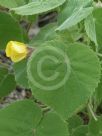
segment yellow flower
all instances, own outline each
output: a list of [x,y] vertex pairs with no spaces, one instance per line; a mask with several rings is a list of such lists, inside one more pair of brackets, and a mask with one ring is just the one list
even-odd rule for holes
[[14,62],[22,61],[21,60],[27,57],[28,51],[27,46],[23,43],[18,42],[14,41],[9,41],[8,43],[5,52],[6,50],[6,56],[10,58],[12,58],[10,59]]

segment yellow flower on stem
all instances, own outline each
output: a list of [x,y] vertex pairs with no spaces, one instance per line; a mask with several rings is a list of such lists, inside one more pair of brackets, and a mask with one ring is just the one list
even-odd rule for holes
[[27,57],[28,51],[28,50],[27,46],[23,43],[22,43],[15,41],[9,41],[8,43],[5,52],[6,50],[6,56],[10,58],[12,58],[10,59],[14,62],[18,62]]

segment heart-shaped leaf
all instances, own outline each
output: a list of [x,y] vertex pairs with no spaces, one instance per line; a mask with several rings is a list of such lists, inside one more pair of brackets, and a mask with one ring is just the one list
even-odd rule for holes
[[98,85],[100,74],[101,68],[99,60],[95,53],[90,49],[84,45],[78,44],[64,45],[63,43],[54,41],[53,42],[49,42],[43,45],[43,47],[36,49],[29,60],[27,70],[29,82],[30,86],[35,97],[39,99],[43,102],[48,105],[56,111],[65,118],[67,118],[75,112],[79,110],[87,101],[89,98],[93,93]]

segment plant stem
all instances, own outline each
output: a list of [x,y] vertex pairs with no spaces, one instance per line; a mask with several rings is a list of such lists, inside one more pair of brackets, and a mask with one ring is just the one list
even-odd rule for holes
[[101,53],[97,53],[98,56],[101,57],[102,57],[102,54]]
[[94,112],[93,112],[91,104],[89,102],[88,107],[90,112],[95,121],[97,121],[98,120]]

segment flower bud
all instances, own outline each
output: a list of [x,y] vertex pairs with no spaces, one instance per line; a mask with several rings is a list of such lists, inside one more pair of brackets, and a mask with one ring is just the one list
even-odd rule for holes
[[28,51],[27,46],[23,43],[22,43],[15,41],[9,41],[8,43],[5,52],[6,50],[6,56],[10,58],[12,58],[10,59],[14,62],[18,62],[27,57]]

